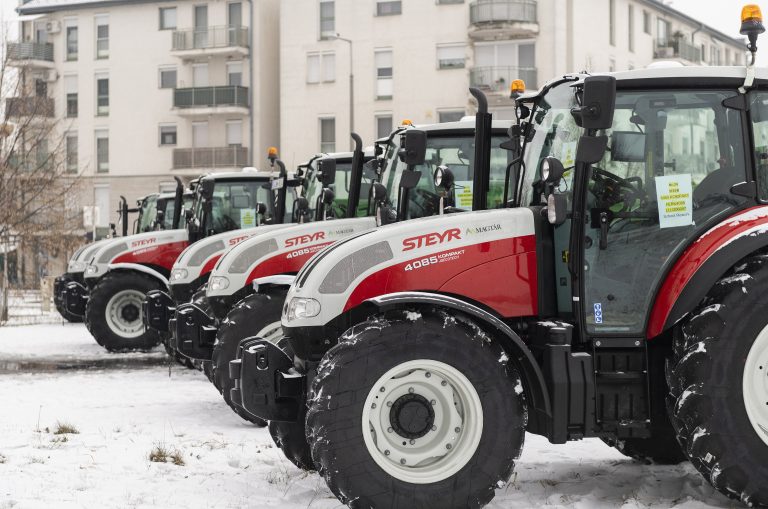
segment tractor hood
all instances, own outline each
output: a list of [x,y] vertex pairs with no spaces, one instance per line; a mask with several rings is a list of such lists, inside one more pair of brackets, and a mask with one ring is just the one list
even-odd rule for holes
[[173,266],[169,282],[170,286],[181,285],[186,285],[194,282],[203,276],[210,274],[217,262],[226,251],[254,236],[267,232],[286,228],[292,226],[291,224],[277,224],[273,225],[262,225],[254,228],[234,230],[209,237],[192,244],[183,251]]
[[77,251],[73,255],[68,263],[67,273],[76,274],[85,272],[87,266],[91,258],[96,251],[106,243],[110,242],[114,239],[104,239],[92,243],[82,247]]
[[408,291],[425,291],[464,295],[506,317],[535,315],[537,311],[537,278],[535,220],[533,209],[519,208],[452,214],[408,221],[379,228],[328,248],[315,256],[298,275],[288,293],[282,319],[283,327],[322,326],[368,299],[385,294]]
[[122,263],[144,265],[168,274],[178,256],[188,246],[188,231],[184,229],[177,229],[143,233],[111,240],[102,245],[91,256],[85,274],[86,279],[100,278],[108,271],[110,265]]
[[313,254],[329,245],[342,239],[376,227],[375,220],[372,216],[363,218],[339,219],[294,225],[275,231],[259,233],[231,249],[224,254],[212,272],[206,294],[208,298],[230,296],[252,283],[255,279],[277,275],[296,274]]

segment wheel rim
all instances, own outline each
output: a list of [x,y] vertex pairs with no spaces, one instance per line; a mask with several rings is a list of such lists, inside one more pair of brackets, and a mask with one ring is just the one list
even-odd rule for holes
[[280,321],[276,321],[266,326],[259,331],[256,336],[262,339],[276,344],[282,335],[282,327]]
[[117,335],[126,338],[135,338],[144,334],[144,330],[141,307],[144,298],[144,294],[136,290],[124,290],[115,294],[108,302],[106,308],[106,318],[107,324],[111,331]]
[[757,435],[768,445],[768,325],[758,335],[751,348],[746,360],[743,378],[743,394],[746,410],[750,421]]
[[363,436],[367,450],[376,463],[388,474],[402,481],[417,484],[425,484],[441,481],[453,475],[466,465],[477,449],[482,434],[483,416],[481,400],[473,385],[462,372],[447,364],[431,360],[415,360],[400,364],[386,372],[373,386],[366,400],[362,415]]

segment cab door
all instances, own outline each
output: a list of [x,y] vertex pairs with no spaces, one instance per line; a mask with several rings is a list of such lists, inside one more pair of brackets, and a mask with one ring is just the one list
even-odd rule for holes
[[643,337],[654,296],[664,274],[686,246],[714,222],[743,205],[745,199],[730,192],[731,187],[747,180],[744,147],[744,112],[724,107],[724,100],[737,95],[737,91],[705,90],[655,90],[639,92],[619,92],[613,126],[607,133],[609,140],[608,149],[601,162],[591,165],[587,176],[580,271],[582,284],[581,304],[583,329],[588,337]]

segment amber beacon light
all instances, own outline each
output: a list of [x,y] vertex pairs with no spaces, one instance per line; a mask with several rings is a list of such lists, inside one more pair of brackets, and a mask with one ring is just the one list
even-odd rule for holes
[[759,6],[755,4],[750,4],[743,7],[741,17],[741,27],[740,34],[747,36],[749,41],[748,48],[752,55],[752,65],[754,65],[755,55],[757,51],[757,39],[759,35],[765,32],[761,10]]

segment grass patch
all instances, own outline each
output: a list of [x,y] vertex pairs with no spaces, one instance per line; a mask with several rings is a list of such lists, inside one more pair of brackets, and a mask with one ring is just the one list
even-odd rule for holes
[[53,431],[53,434],[56,435],[79,434],[79,430],[73,425],[69,423],[63,422],[57,422]]
[[51,443],[56,444],[62,444],[68,442],[69,438],[65,435],[61,435],[59,436],[55,436],[51,439]]
[[7,462],[7,457],[2,454],[0,454],[0,464],[3,464]]
[[163,445],[156,445],[149,454],[149,462],[167,463],[171,463],[178,466],[184,466],[185,462],[180,451],[177,449],[168,448]]

